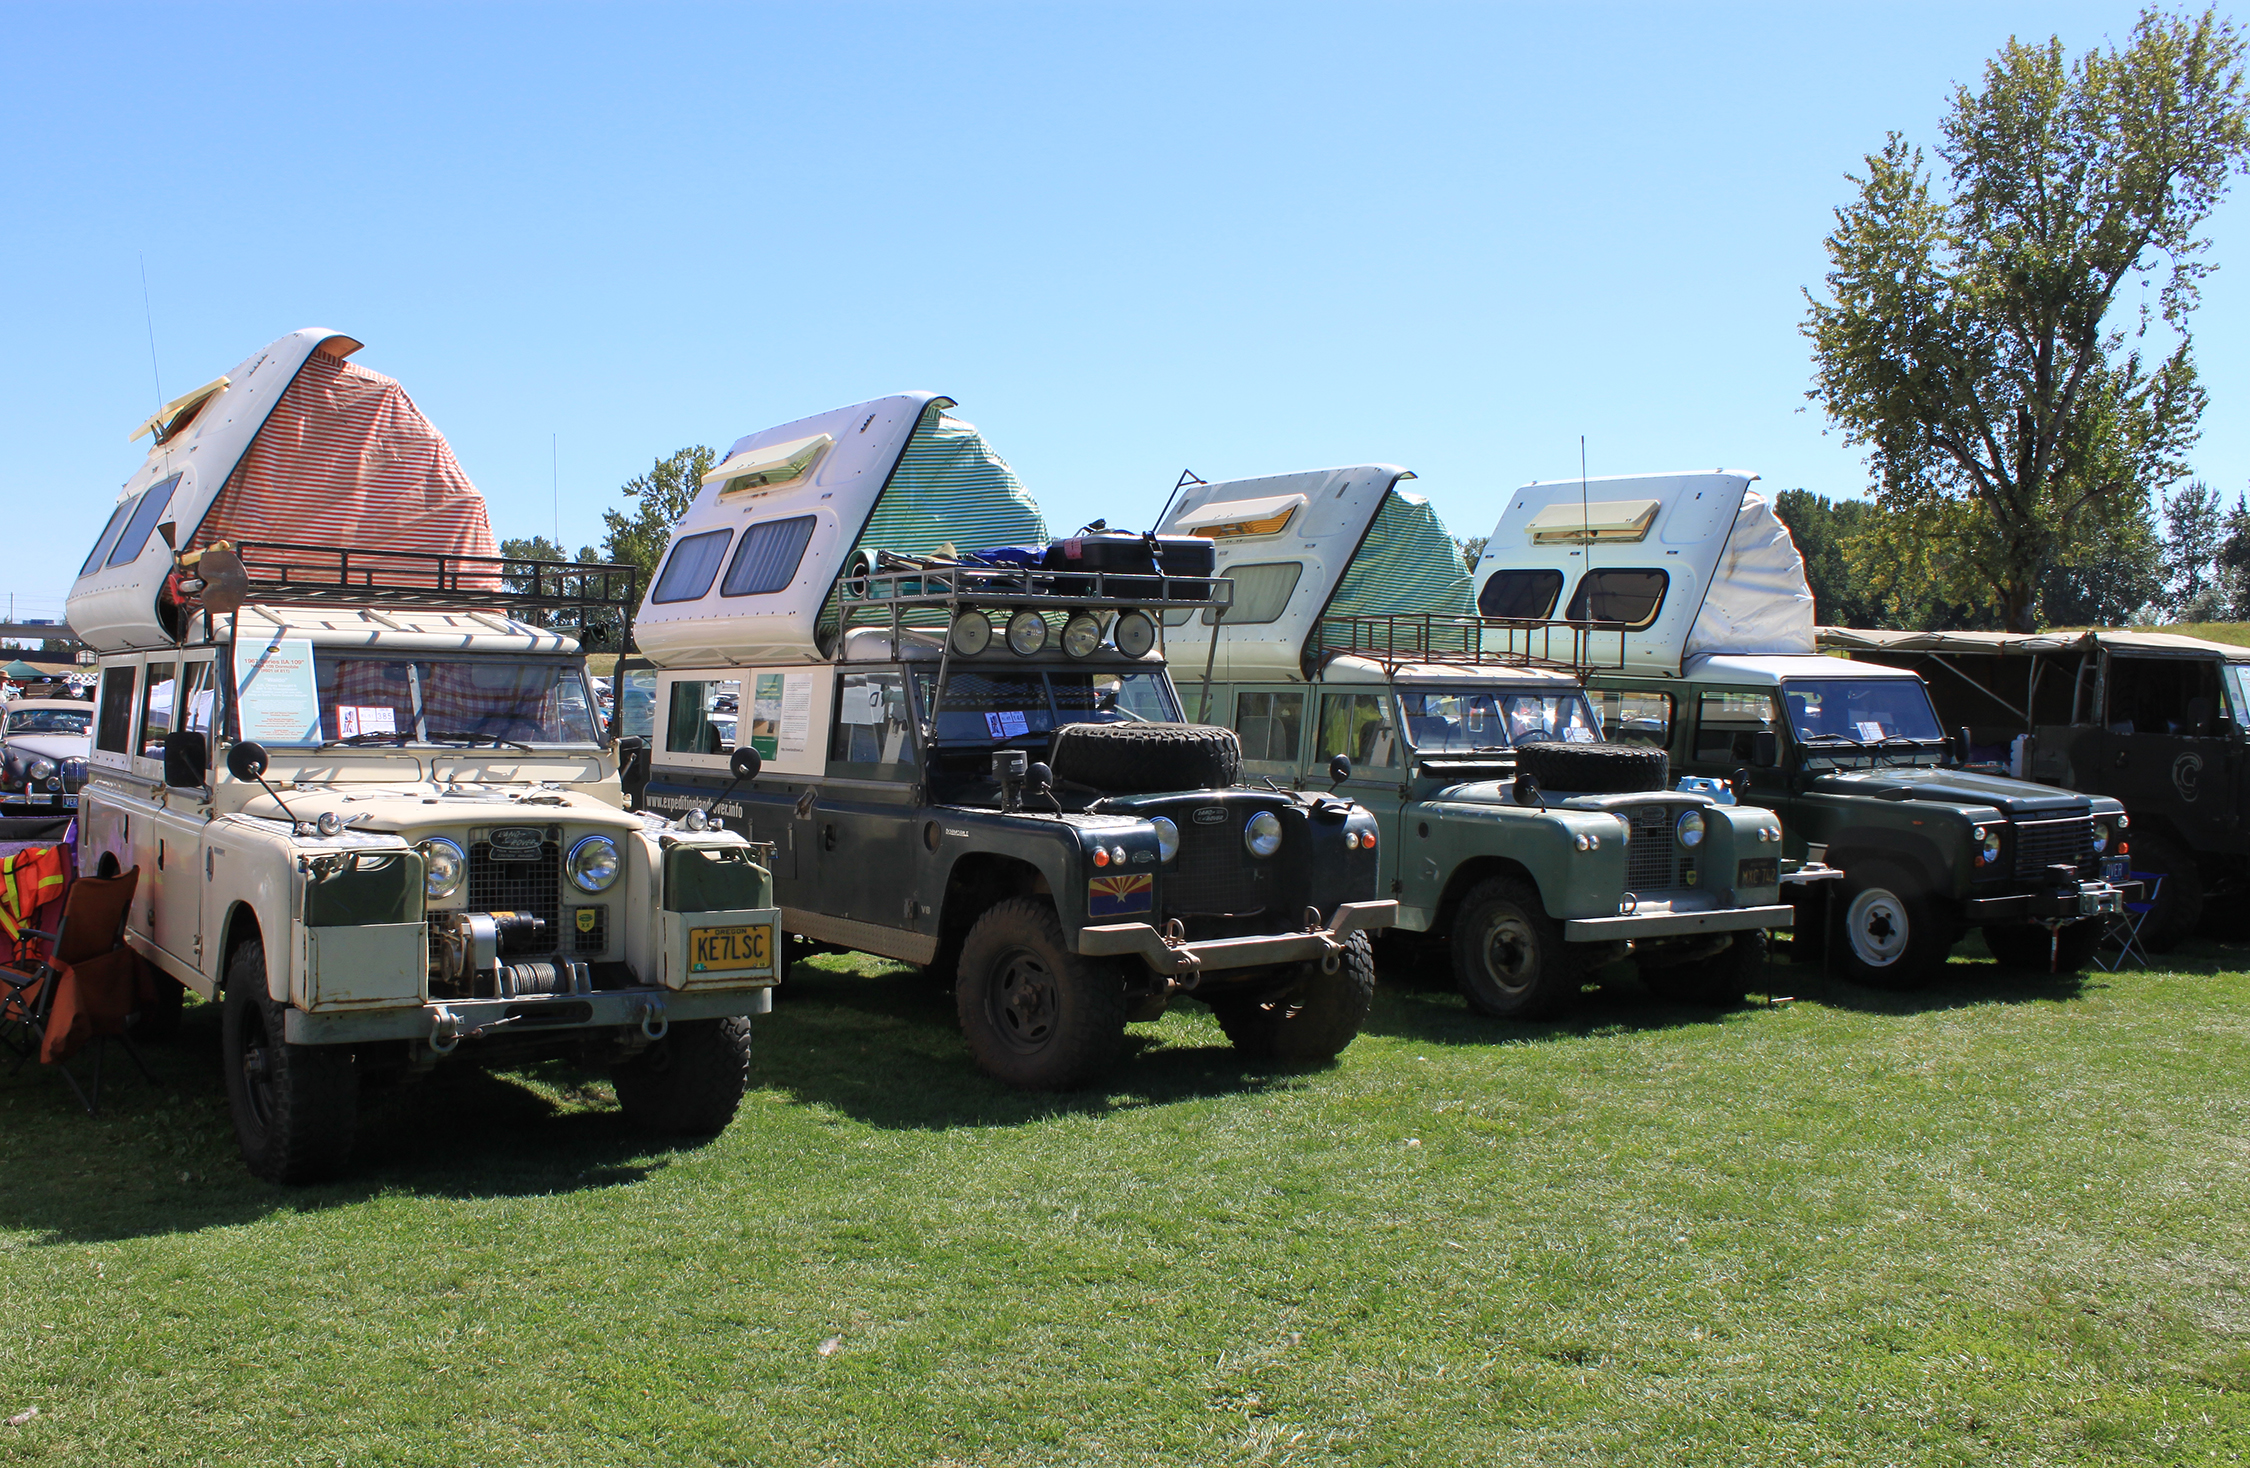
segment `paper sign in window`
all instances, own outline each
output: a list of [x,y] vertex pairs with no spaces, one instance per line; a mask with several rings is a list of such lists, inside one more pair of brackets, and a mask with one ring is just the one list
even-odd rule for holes
[[1027,715],[1020,711],[1009,710],[1005,711],[988,712],[985,717],[991,737],[1001,739],[1028,733]]
[[366,734],[392,734],[397,733],[394,708],[388,706],[357,706],[341,705],[336,709],[339,738],[347,739]]

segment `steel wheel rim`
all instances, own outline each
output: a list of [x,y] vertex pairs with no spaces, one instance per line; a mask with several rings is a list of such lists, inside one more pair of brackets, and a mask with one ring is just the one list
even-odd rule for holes
[[1538,943],[1530,923],[1520,915],[1503,914],[1487,925],[1480,951],[1482,976],[1487,986],[1510,998],[1516,998],[1528,993],[1535,983],[1538,966]]
[[246,1100],[253,1119],[261,1130],[271,1129],[275,1111],[273,1081],[273,1048],[263,1014],[253,1007],[244,1017],[241,1067]]
[[1904,902],[1895,894],[1882,888],[1870,888],[1857,895],[1848,908],[1845,921],[1847,939],[1856,959],[1870,967],[1888,967],[1902,957],[1910,940],[1910,928]]
[[995,966],[985,1005],[994,1030],[1010,1048],[1025,1054],[1042,1049],[1052,1037],[1059,1018],[1060,985],[1051,969],[1039,955],[1021,947],[1006,952]]

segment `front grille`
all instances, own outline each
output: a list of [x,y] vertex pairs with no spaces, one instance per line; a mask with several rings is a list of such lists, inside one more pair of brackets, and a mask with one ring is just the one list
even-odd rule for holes
[[546,951],[561,950],[561,854],[559,841],[549,839],[542,844],[538,859],[530,861],[501,861],[493,859],[490,842],[477,841],[470,848],[466,908],[472,912],[516,911],[530,913],[544,920],[552,946]]
[[1677,886],[1672,811],[1662,806],[1635,808],[1630,812],[1631,834],[1628,850],[1627,887],[1636,892],[1660,890]]
[[60,772],[63,782],[63,792],[68,793],[78,793],[86,780],[89,761],[83,758],[72,758],[60,762]]
[[[574,908],[570,912],[573,951],[579,955],[601,954],[607,948],[606,919],[606,906],[596,905]],[[590,926],[581,926],[590,921],[581,915],[591,913]]]
[[2047,866],[2066,863],[2074,868],[2093,858],[2093,819],[2089,816],[2015,823],[2012,828],[2015,841],[2015,874],[2018,879],[2037,879],[2043,877]]
[[1248,915],[1261,911],[1265,902],[1258,864],[1244,846],[1241,828],[1249,813],[1230,809],[1227,821],[1212,825],[1197,825],[1191,818],[1180,820],[1180,849],[1166,887],[1164,905],[1168,916],[1215,915],[1219,914]]

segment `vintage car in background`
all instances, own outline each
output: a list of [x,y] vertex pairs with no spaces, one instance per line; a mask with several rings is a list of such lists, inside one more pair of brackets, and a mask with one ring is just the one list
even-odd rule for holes
[[76,699],[19,699],[7,705],[0,727],[0,810],[16,813],[35,813],[76,808],[90,753],[93,706]]

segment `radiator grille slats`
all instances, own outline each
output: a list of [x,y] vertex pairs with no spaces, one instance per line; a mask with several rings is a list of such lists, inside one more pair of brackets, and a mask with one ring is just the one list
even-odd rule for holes
[[482,840],[470,847],[467,908],[471,912],[519,911],[541,917],[554,950],[561,947],[561,849],[557,840],[544,841],[538,859],[531,861],[501,861],[493,859],[491,844]]
[[2089,816],[2013,824],[2012,830],[2015,842],[2015,874],[2019,880],[2043,878],[2047,866],[2060,863],[2075,867],[2093,858],[2093,818]]
[[1166,887],[1164,905],[1168,915],[1223,914],[1246,915],[1260,911],[1265,903],[1257,865],[1244,846],[1239,821],[1232,819],[1216,825],[1181,824],[1181,846]]
[[1627,887],[1636,893],[1676,887],[1676,858],[1671,810],[1666,807],[1644,807],[1631,812],[1632,831],[1628,852]]

